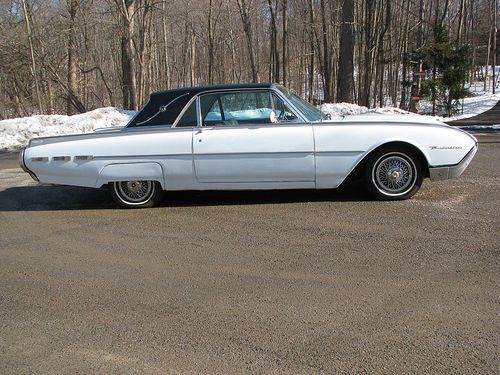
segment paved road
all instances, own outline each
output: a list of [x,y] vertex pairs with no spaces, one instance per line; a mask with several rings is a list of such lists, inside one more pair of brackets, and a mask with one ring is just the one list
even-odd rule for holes
[[106,192],[66,187],[35,186],[19,169],[11,169],[10,161],[0,160],[0,374],[108,373],[309,373],[428,373],[497,374],[499,366],[499,257],[500,143],[481,144],[479,153],[466,173],[456,180],[424,184],[423,190],[408,202],[371,202],[361,191],[325,192],[200,193],[171,195],[162,207],[142,210],[116,210]]
[[489,125],[496,125],[500,124],[500,101],[488,110],[475,116],[463,119],[455,120],[447,122],[449,125],[460,126]]

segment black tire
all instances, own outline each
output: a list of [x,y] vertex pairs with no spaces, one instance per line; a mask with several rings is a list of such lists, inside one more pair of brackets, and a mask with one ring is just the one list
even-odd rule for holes
[[422,167],[422,163],[416,154],[412,151],[408,149],[392,147],[379,150],[374,153],[370,158],[364,171],[364,181],[366,188],[370,193],[374,197],[381,200],[402,200],[410,198],[420,189],[424,177]]
[[111,190],[113,198],[118,205],[125,208],[145,208],[152,207],[160,203],[163,197],[163,191],[161,185],[155,181],[120,181],[111,183]]

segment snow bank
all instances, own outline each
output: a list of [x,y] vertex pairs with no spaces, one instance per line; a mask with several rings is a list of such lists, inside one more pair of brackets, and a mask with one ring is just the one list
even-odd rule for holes
[[16,151],[25,146],[31,138],[49,136],[92,132],[98,128],[118,127],[124,125],[135,115],[136,111],[128,111],[110,107],[97,109],[86,113],[71,116],[59,115],[40,115],[21,118],[11,119],[0,121],[0,151]]
[[[494,94],[481,92],[477,95],[463,99],[463,111],[460,105],[460,112],[452,117],[444,117],[436,116],[432,118],[444,122],[472,117],[484,112],[490,109],[500,101],[500,93]],[[317,107],[323,112],[330,114],[333,118],[337,116],[368,114],[395,114],[416,116],[420,116],[414,113],[408,112],[398,108],[392,107],[388,107],[369,109],[366,107],[348,103],[326,103]],[[423,116],[429,117],[432,110],[432,103],[427,100],[421,100],[418,109]]]
[[394,114],[415,115],[415,114],[393,107],[385,107],[381,108],[369,109],[366,107],[350,103],[326,103],[319,106],[318,107],[321,111],[332,116],[332,118],[339,116],[353,115],[370,114]]

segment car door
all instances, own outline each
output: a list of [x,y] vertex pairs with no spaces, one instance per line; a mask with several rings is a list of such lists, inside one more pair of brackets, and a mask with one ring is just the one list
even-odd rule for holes
[[200,96],[200,114],[203,126],[194,129],[193,142],[193,156],[196,178],[201,183],[260,183],[315,182],[314,160],[314,146],[312,125],[300,122],[296,114],[289,110],[280,98],[268,90],[251,90],[211,93]]

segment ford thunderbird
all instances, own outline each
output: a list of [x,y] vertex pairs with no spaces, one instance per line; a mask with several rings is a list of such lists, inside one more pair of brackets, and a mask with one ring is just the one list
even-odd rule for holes
[[263,83],[198,87],[169,90],[151,94],[147,103],[125,127],[98,130],[93,133],[32,139],[20,153],[20,165],[34,179],[42,183],[71,185],[94,188],[109,187],[116,202],[126,208],[150,207],[158,203],[164,191],[178,190],[329,189],[339,187],[346,179],[358,178],[375,198],[385,200],[398,200],[410,198],[418,191],[424,178],[439,180],[460,176],[477,151],[477,140],[463,131],[422,116],[398,115],[362,115],[331,118],[280,85]]

